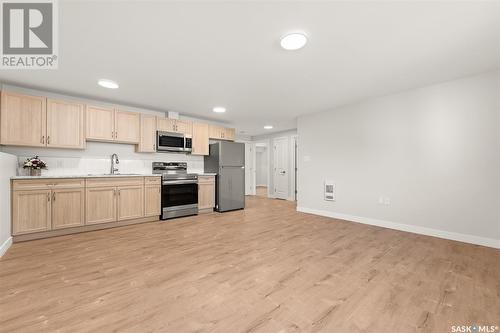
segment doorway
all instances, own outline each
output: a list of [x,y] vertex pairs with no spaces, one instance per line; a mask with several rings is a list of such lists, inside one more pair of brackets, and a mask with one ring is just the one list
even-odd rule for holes
[[268,197],[269,189],[269,146],[266,142],[255,143],[255,169],[256,191],[256,196]]

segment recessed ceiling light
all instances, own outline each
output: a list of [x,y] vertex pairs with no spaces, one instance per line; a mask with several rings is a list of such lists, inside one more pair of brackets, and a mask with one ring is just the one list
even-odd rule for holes
[[100,79],[99,81],[98,79],[98,84],[103,87],[111,89],[115,89],[119,88],[119,86],[117,82],[111,80],[105,79]]
[[222,113],[226,112],[226,108],[224,107],[214,107],[213,110],[213,112],[218,113]]
[[297,50],[303,47],[304,47],[307,42],[307,37],[305,34],[301,33],[291,33],[282,37],[280,43],[282,48],[286,50]]
[[265,124],[264,129],[270,130],[268,129],[273,129],[273,126],[271,125],[266,125]]

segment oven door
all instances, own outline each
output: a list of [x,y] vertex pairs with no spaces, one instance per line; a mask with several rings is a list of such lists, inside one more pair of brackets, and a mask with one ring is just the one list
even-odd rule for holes
[[164,181],[162,187],[162,196],[161,200],[162,204],[162,219],[188,215],[197,214],[198,210],[198,185],[196,180],[177,180],[175,181]]
[[176,151],[181,152],[185,151],[185,139],[183,134],[176,133],[162,132],[158,132],[157,137],[157,151]]

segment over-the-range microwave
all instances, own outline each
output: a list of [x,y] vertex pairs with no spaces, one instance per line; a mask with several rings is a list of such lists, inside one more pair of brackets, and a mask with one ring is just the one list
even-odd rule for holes
[[192,139],[187,137],[181,133],[175,133],[171,132],[157,131],[157,152],[179,152],[190,153],[192,150]]

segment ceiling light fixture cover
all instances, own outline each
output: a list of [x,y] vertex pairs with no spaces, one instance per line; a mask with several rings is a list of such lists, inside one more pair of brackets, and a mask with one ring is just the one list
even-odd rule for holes
[[307,36],[303,33],[295,32],[297,33],[291,33],[286,35],[281,38],[281,42],[280,43],[282,48],[286,50],[297,50],[303,47],[304,47],[307,42]]
[[273,129],[273,126],[271,125],[266,125],[265,124],[264,129],[269,129],[267,130],[272,129]]
[[226,112],[226,108],[224,107],[214,107],[213,110],[213,112],[218,113],[222,113]]
[[103,87],[111,89],[115,89],[119,88],[119,86],[117,82],[111,80],[105,79],[100,79],[99,81],[98,79],[98,84]]

